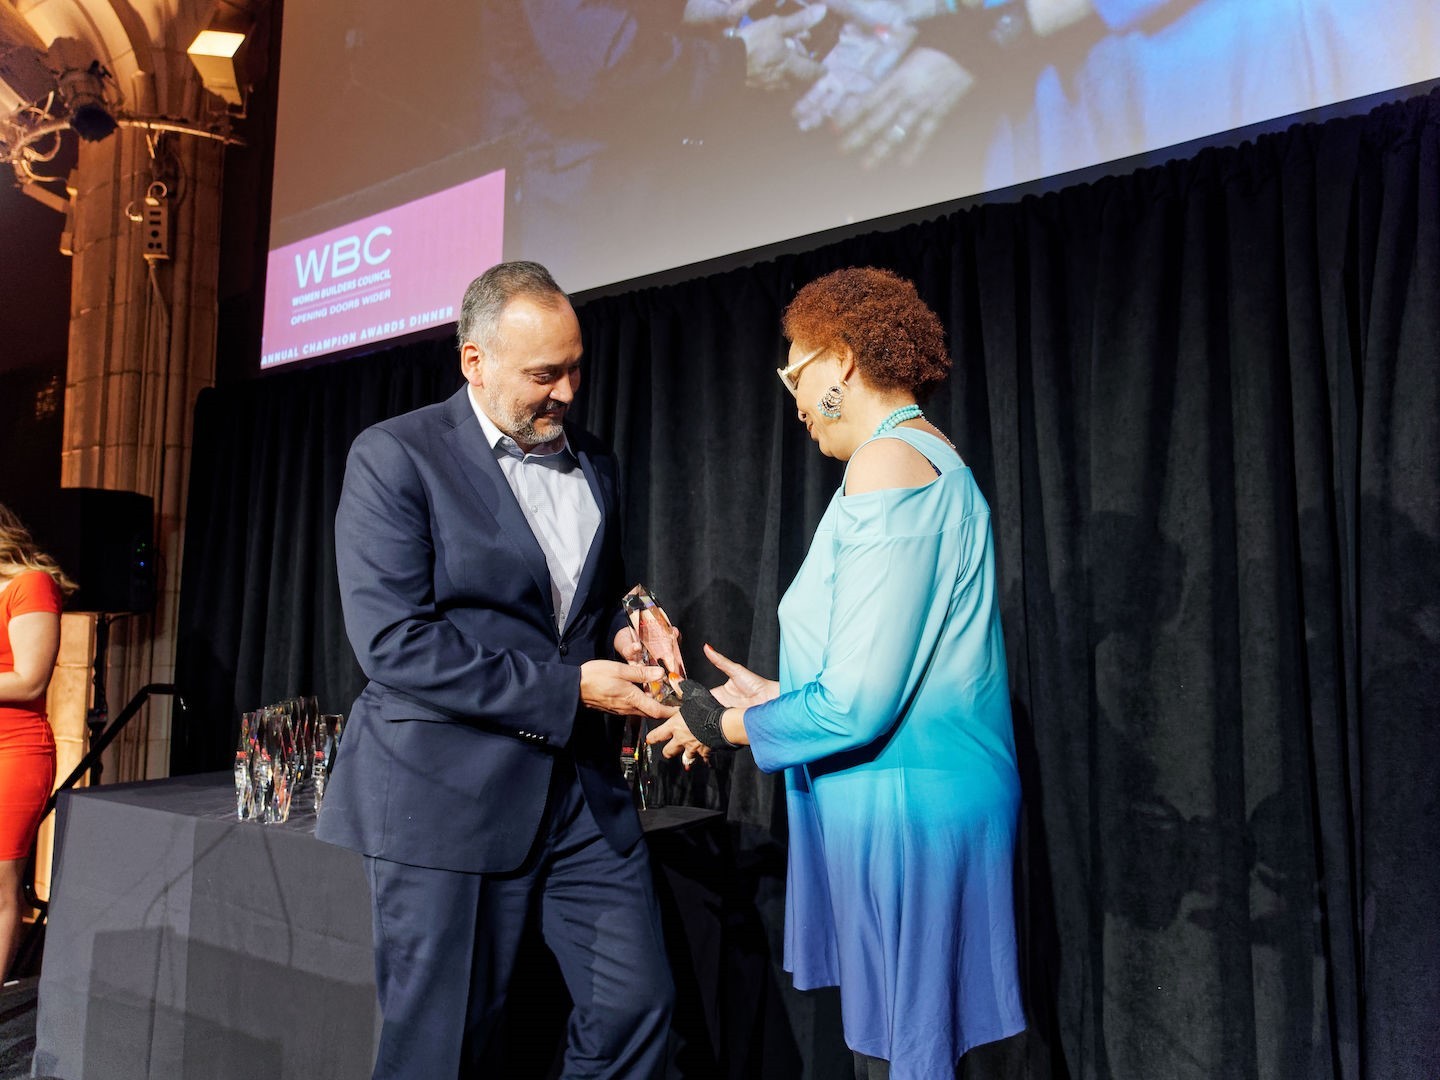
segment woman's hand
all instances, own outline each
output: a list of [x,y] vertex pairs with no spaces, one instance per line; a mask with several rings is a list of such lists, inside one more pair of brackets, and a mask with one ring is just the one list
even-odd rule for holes
[[779,695],[779,682],[766,680],[747,668],[721,654],[707,643],[703,649],[707,657],[717,669],[728,677],[725,683],[712,689],[711,693],[725,707],[742,709],[768,702]]
[[[707,657],[728,678],[725,683],[708,691],[692,682],[698,696],[714,698],[710,708],[723,707],[726,716],[734,716],[729,710],[739,710],[771,700],[779,695],[779,682],[764,679],[740,664],[729,659],[707,644],[703,647]],[[652,729],[645,738],[650,745],[665,743],[661,753],[668,758],[683,754],[686,769],[697,756],[708,763],[713,746],[722,745],[718,740],[712,744],[700,741],[684,719],[683,714],[674,716]],[[735,729],[725,741],[737,740],[730,745],[741,745],[746,741],[737,720]],[[713,740],[716,735],[725,736],[723,721],[711,724]]]
[[848,98],[835,114],[835,123],[842,133],[840,148],[845,152],[862,152],[862,166],[874,167],[899,150],[902,164],[911,165],[923,152],[944,119],[975,82],[971,74],[954,59],[934,48],[920,47],[910,52],[898,67],[865,96]]
[[700,742],[692,733],[681,715],[677,712],[674,716],[653,728],[646,736],[646,742],[651,745],[663,743],[662,755],[667,758],[672,758],[683,754],[683,764],[687,770],[695,758],[700,758],[708,763],[711,751],[709,747]]

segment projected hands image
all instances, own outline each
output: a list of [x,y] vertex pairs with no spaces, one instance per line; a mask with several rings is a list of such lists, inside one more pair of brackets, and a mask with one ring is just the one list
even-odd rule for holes
[[[267,363],[281,363],[442,323],[469,278],[500,257],[541,260],[572,293],[1117,159],[1440,76],[1440,7],[1431,0],[743,0],[408,0],[401,16],[389,0],[318,0],[286,9],[282,50],[265,347]],[[389,250],[407,253],[411,285],[427,265],[434,293],[411,294],[392,316],[364,306],[387,289],[398,304],[400,291],[373,260]],[[356,327],[343,329],[329,308],[359,299]],[[404,232],[376,233],[402,211],[413,211]],[[341,298],[352,275],[373,291]],[[341,260],[321,264],[327,243]]]
[[[982,90],[967,107],[1002,121],[988,132],[983,144],[987,189],[1113,158],[1439,74],[1437,15],[1412,0],[1367,5],[1356,0],[1284,0],[1268,5],[1204,0],[771,0],[776,14],[754,18],[772,7],[757,0],[690,0],[685,13],[704,8],[709,23],[739,16],[729,33],[749,42],[762,38],[761,28],[773,25],[793,57],[802,58],[780,83],[747,78],[747,86],[788,90],[798,81],[811,82],[791,111],[800,132],[827,132],[866,169],[890,160],[907,167],[924,162],[926,149],[979,79]],[[1366,28],[1378,16],[1391,21],[1388,32]],[[1093,148],[1066,159],[1061,146]],[[1296,65],[1279,77],[1270,64]],[[1398,26],[1409,26],[1416,37],[1396,36]],[[1016,140],[1016,119],[1031,128]]]
[[[809,84],[791,111],[799,133],[828,129],[842,153],[856,153],[862,168],[872,168],[895,154],[902,165],[914,166],[953,108],[976,81],[972,73],[945,51],[917,43],[921,23],[944,15],[959,16],[970,36],[1002,47],[1010,43],[995,28],[1022,25],[1016,12],[1023,4],[967,0],[962,7],[944,0],[789,0],[798,13],[784,15],[785,0],[775,3],[782,11],[756,20],[750,13],[762,7],[757,0],[692,0],[686,6],[686,21],[697,24],[739,18],[726,32],[747,44],[747,86],[786,90],[801,81]],[[777,40],[782,45],[777,66],[784,78],[757,78],[757,52],[764,58]],[[1003,17],[986,14],[974,19],[970,12],[993,12],[998,6],[1007,9]]]

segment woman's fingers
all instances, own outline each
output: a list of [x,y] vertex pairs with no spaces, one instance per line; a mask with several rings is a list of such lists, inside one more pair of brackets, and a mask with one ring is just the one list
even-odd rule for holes
[[728,676],[747,671],[742,666],[720,653],[712,646],[707,643],[702,647],[707,657],[717,669]]

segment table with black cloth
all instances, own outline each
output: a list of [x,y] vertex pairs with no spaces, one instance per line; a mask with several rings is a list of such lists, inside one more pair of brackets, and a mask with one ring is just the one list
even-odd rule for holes
[[[354,1080],[368,1076],[378,1033],[368,888],[360,855],[315,840],[308,791],[283,825],[236,821],[232,776],[216,773],[66,793],[59,801],[54,879],[39,994],[34,1074],[73,1080],[151,1078]],[[666,942],[677,987],[671,1076],[709,1077],[727,1073],[720,1019],[725,991],[726,886],[732,861],[722,813],[672,806],[642,812],[664,916]],[[541,1078],[555,1073],[569,1002],[553,961],[536,940],[527,943],[510,1004],[507,1076]]]

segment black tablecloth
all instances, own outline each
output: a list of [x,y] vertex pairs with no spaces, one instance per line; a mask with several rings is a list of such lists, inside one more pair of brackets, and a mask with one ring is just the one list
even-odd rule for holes
[[[300,807],[283,826],[235,821],[232,777],[218,773],[67,793],[58,806],[57,851],[37,1017],[35,1073],[73,1080],[278,1080],[353,1080],[368,1076],[379,1027],[374,988],[368,887],[359,855],[314,840],[314,813]],[[667,949],[676,975],[675,1076],[714,1076],[720,1043],[721,902],[728,850],[721,813],[677,806],[642,813],[666,920]],[[546,1075],[563,1032],[565,988],[538,949],[514,991],[515,1076]]]

